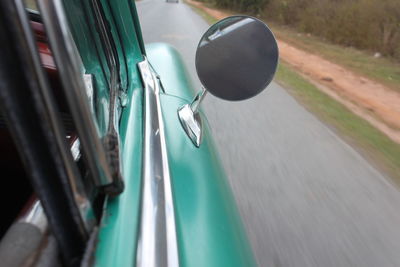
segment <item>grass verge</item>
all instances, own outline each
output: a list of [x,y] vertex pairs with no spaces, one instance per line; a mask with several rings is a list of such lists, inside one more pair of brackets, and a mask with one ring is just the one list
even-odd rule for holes
[[[321,120],[332,128],[345,140],[359,150],[376,167],[389,175],[396,184],[400,186],[400,145],[394,142],[366,121],[353,113],[343,105],[331,98],[305,79],[286,63],[281,60],[276,75],[276,81],[280,84],[304,106]],[[382,58],[377,59],[367,55],[363,52],[327,44],[317,41],[313,37],[299,36],[292,31],[284,29],[282,26],[277,26],[273,24],[272,27],[278,38],[288,41],[301,48],[311,52],[318,51],[329,60],[332,56],[339,58],[339,63],[351,68],[358,68],[362,64],[361,72],[373,71],[372,65],[377,64],[376,62],[383,61],[382,66],[378,66],[379,74],[373,74],[378,77],[376,80],[383,79],[385,75],[392,75],[400,81],[400,72],[398,77],[393,73],[396,69],[389,60]],[[204,18],[210,24],[214,24],[217,20],[202,9],[188,3],[194,11]]]
[[288,27],[282,26],[272,22],[268,22],[276,37],[301,49],[311,53],[317,54],[330,61],[343,66],[352,71],[383,84],[388,87],[399,92],[400,92],[400,63],[390,59],[382,57],[376,58],[369,52],[358,50],[353,48],[336,45],[325,42],[319,38],[302,33],[299,33]]
[[[372,52],[361,51],[350,47],[345,47],[329,43],[324,41],[320,38],[302,33],[300,33],[286,26],[283,26],[270,21],[265,16],[262,20],[266,21],[273,31],[277,38],[308,52],[320,55],[321,56],[330,61],[343,66],[352,71],[384,85],[396,91],[400,92],[400,62],[383,57],[375,58]],[[211,24],[215,23],[217,20],[201,9],[188,3],[199,14],[208,22]],[[208,6],[211,8],[216,8],[212,6]],[[230,13],[234,13],[232,10]]]
[[192,4],[187,1],[184,0],[185,3],[191,7],[193,11],[194,11],[198,14],[211,25],[217,22],[218,20],[206,12],[202,9]]
[[363,119],[354,114],[344,106],[321,91],[297,73],[286,62],[280,62],[276,76],[277,81],[288,90],[291,95],[292,95],[310,111],[318,117],[322,121],[330,126],[349,143],[354,144],[356,148],[361,150],[363,153],[377,168],[382,170],[392,178],[397,185],[400,185],[400,145],[391,140]]

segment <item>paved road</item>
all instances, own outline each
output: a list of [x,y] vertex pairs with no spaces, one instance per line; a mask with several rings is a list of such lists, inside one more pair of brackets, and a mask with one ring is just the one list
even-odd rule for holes
[[[260,95],[253,99],[238,103],[229,103],[208,95],[202,105],[207,115],[226,170],[228,175],[257,260],[260,266],[317,266],[348,266],[373,267],[400,266],[400,192],[373,168],[353,149],[345,143],[331,130],[300,105],[278,85],[274,83]],[[150,42],[161,41],[171,43],[181,52],[198,89],[199,83],[195,74],[194,63],[195,48],[199,39],[208,26],[206,22],[183,3],[166,3],[162,0],[143,0],[137,3],[145,41]]]

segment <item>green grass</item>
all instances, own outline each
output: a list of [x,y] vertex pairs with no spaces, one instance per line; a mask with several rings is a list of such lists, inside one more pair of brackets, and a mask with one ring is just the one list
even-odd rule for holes
[[206,12],[200,8],[197,7],[193,5],[186,1],[184,2],[187,4],[198,14],[205,20],[207,21],[207,23],[211,25],[217,22],[219,20],[210,15]]
[[321,120],[330,126],[348,142],[354,145],[376,166],[393,178],[396,184],[400,185],[400,145],[391,140],[363,119],[357,116],[344,106],[321,91],[294,71],[288,64],[281,62],[276,75],[277,82],[281,84],[301,103]]
[[268,21],[268,24],[276,35],[276,37],[306,51],[316,54],[318,54],[330,61],[346,67],[354,72],[365,76],[371,79],[381,83],[391,88],[400,92],[400,63],[390,59],[382,57],[378,58],[374,58],[372,52],[361,51],[353,48],[348,48],[341,46],[327,43],[319,38],[312,36],[308,36],[303,33],[299,33],[288,27],[282,26]]
[[[330,61],[343,66],[354,72],[376,81],[385,85],[388,87],[400,92],[400,63],[388,58],[383,57],[377,58],[373,57],[373,52],[368,52],[359,50],[349,47],[345,47],[328,43],[319,38],[302,33],[300,33],[288,27],[277,24],[266,20],[276,36],[278,38],[306,51],[319,55]],[[192,8],[208,22],[211,24],[215,23],[217,20],[201,9],[192,5]],[[215,8],[213,6],[208,7]]]
[[[366,121],[358,116],[341,104],[324,93],[297,73],[289,64],[281,61],[275,78],[292,95],[310,111],[314,114],[322,121],[335,130],[340,136],[354,147],[361,151],[362,153],[371,163],[391,177],[396,184],[400,186],[400,145],[394,142]],[[353,49],[325,43],[314,37],[309,37],[303,34],[300,35],[292,30],[274,24],[268,23],[278,38],[280,38],[304,50],[315,53],[316,52],[327,59],[347,67],[352,70],[389,86],[400,91],[400,64],[396,63],[384,58],[374,58],[370,55],[364,52]],[[191,5],[194,11],[200,15],[210,24],[214,24],[217,20],[201,9]]]

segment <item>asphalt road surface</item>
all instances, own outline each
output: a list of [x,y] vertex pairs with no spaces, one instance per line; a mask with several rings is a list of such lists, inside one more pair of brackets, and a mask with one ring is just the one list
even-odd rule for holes
[[[348,266],[373,267],[400,266],[400,193],[391,183],[352,148],[340,139],[336,134],[303,107],[276,83],[272,83],[263,93],[252,99],[242,102],[230,103],[208,95],[201,106],[207,115],[218,149],[231,184],[257,260],[260,266],[333,266]],[[137,4],[145,42],[167,42],[176,47],[183,57],[196,87],[201,88],[195,73],[194,61],[195,51],[199,39],[208,27],[207,23],[188,6],[183,3],[167,3],[162,0],[141,0]]]

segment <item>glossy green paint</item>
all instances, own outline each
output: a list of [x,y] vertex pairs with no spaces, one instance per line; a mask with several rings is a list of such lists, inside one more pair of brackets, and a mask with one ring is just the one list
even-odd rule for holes
[[181,127],[177,114],[177,109],[188,102],[176,97],[164,95],[161,97],[163,116],[166,129],[169,163],[171,173],[177,230],[180,266],[191,267],[222,267],[241,266],[245,267],[256,266],[253,255],[237,210],[233,196],[218,157],[214,149],[215,145],[212,141],[207,123],[203,120],[204,137],[200,148],[196,148]]
[[[125,182],[125,190],[119,197],[109,198],[105,201],[103,216],[100,226],[95,257],[95,266],[134,266],[136,254],[137,232],[139,217],[141,179],[142,141],[143,135],[142,118],[143,87],[137,67],[137,63],[143,61],[143,42],[140,34],[136,34],[137,22],[137,16],[133,1],[127,0],[101,1],[116,47],[120,64],[121,86],[119,111],[120,115],[119,124],[119,130],[121,145],[122,174]],[[70,0],[64,3],[72,34],[82,59],[84,69],[95,76],[95,94],[97,98],[96,106],[98,123],[101,134],[105,133],[108,122],[109,89],[108,84],[110,74],[96,29],[88,1]]]
[[[64,6],[70,26],[71,32],[76,44],[84,66],[85,73],[93,74],[95,78],[94,82],[96,99],[95,107],[97,122],[101,137],[105,134],[108,124],[109,88],[110,73],[101,41],[96,29],[93,12],[88,1],[74,0],[64,1]],[[102,7],[114,42],[120,67],[120,105],[124,107],[128,99],[128,89],[140,83],[140,79],[136,67],[136,63],[142,60],[143,50],[143,41],[140,33],[135,33],[138,27],[137,14],[133,1],[127,0],[101,0]]]
[[122,154],[122,172],[125,184],[125,190],[120,196],[106,200],[104,214],[99,233],[95,261],[95,266],[134,266],[136,258],[137,232],[139,219],[142,158],[143,120],[143,88],[137,64],[143,60],[142,40],[140,35],[136,34],[135,16],[137,18],[136,9],[132,7],[134,1],[102,1],[106,15],[110,22],[114,41],[118,43],[117,48],[121,66],[124,65],[125,71],[121,68],[120,73],[126,76],[126,89],[122,85],[120,97],[121,103],[125,106],[121,112],[119,128]]
[[108,199],[105,204],[104,215],[100,227],[98,238],[97,248],[95,256],[95,266],[99,267],[120,266],[135,266],[137,238],[137,232],[139,220],[141,179],[142,153],[142,116],[142,104],[143,96],[141,87],[129,91],[130,102],[127,106],[122,114],[120,129],[123,151],[122,156],[123,162],[123,173],[125,184],[125,190],[120,196]]
[[[111,30],[114,40],[119,46],[121,48],[117,49],[119,52],[120,61],[121,68],[120,72],[122,76],[128,76],[129,78],[130,73],[125,73],[129,68],[128,66],[133,67],[137,62],[138,56],[143,54],[141,47],[142,40],[141,35],[137,35],[136,32],[134,17],[137,17],[136,10],[131,8],[132,2],[134,1],[109,1],[103,0],[103,6],[108,5],[109,9],[106,15],[109,19],[113,21],[112,25]],[[122,83],[122,89],[126,88],[126,84]],[[123,78],[122,80],[127,80]]]
[[94,82],[94,86],[96,91],[95,106],[95,116],[97,120],[97,124],[99,129],[99,133],[102,137],[106,132],[108,123],[109,91],[108,82],[110,74],[107,65],[105,57],[100,41],[99,37],[95,30],[95,26],[92,13],[89,8],[88,1],[72,0],[64,1],[64,7],[69,22],[70,30],[82,60],[84,67],[84,73],[91,74],[95,77]]
[[[185,68],[179,55],[173,47],[163,44],[153,44],[146,47],[146,53],[152,65],[161,77],[166,93],[161,96],[163,116],[166,133],[168,154],[171,174],[173,195],[175,206],[180,266],[196,267],[205,266],[254,266],[255,262],[228,184],[214,148],[206,122],[203,142],[200,148],[195,148],[184,132],[177,117],[177,108],[188,102],[195,96]],[[121,99],[124,105],[120,110],[119,132],[121,141],[122,161],[122,171],[125,182],[125,190],[120,196],[105,200],[104,213],[100,226],[95,257],[95,266],[135,266],[139,220],[141,181],[143,126],[143,89],[137,67],[137,63],[143,60],[144,48],[134,2],[129,0],[101,0],[116,46],[121,67]],[[87,15],[87,1],[71,0],[64,3],[70,19],[71,29],[87,73],[92,73],[96,76],[97,114],[100,128],[104,130],[107,124],[108,94],[108,86],[109,72],[95,28],[92,15]]]
[[[120,89],[125,90],[127,89],[127,69],[124,50],[121,44],[121,42],[119,34],[118,29],[115,24],[116,24],[114,14],[112,13],[112,9],[109,3],[109,1],[105,0],[100,0],[101,4],[102,4],[105,17],[107,19],[110,32],[116,49],[115,49],[118,55],[119,63],[119,67]],[[121,1],[116,1],[119,2]]]
[[185,68],[179,54],[169,45],[159,43],[146,46],[147,55],[152,65],[160,76],[166,93],[161,96],[161,103],[166,135],[166,139],[172,183],[177,231],[180,266],[195,267],[230,266],[255,266],[256,264],[240,218],[237,210],[233,196],[216,152],[204,114],[202,114],[204,130],[203,141],[200,148],[196,148],[183,130],[177,115],[177,110],[193,98],[193,90]]
[[166,93],[172,95],[180,97],[189,101],[194,98],[195,92],[192,85],[188,74],[180,55],[175,48],[167,44],[163,43],[154,43],[146,45],[146,50],[147,56],[151,64],[155,69],[160,76],[163,85]]

